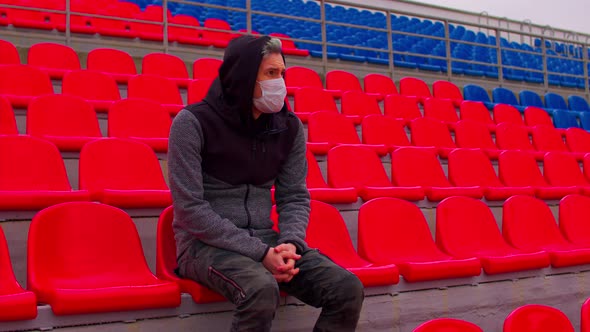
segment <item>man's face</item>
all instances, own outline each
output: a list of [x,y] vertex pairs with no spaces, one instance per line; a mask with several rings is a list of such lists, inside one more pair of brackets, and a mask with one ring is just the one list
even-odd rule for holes
[[[285,71],[285,66],[282,55],[278,53],[272,53],[263,57],[262,61],[259,67],[256,81],[262,81],[272,79],[283,78]],[[254,93],[253,97],[258,98],[262,96],[262,91],[259,84],[255,84]]]

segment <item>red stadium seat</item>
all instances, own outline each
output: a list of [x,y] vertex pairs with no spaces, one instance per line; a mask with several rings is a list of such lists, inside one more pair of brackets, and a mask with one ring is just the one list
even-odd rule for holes
[[[190,15],[183,14],[179,14],[172,17],[169,21],[168,33],[169,35],[169,41],[173,42],[177,42],[182,44],[197,45],[205,46],[210,45],[209,41],[202,39],[202,29],[200,29],[200,23],[197,18]],[[189,26],[191,28],[183,27],[172,26],[172,24],[175,24]]]
[[[159,41],[163,41],[163,7],[158,5],[148,5],[144,10],[134,15],[134,19],[148,21],[151,23],[135,22],[130,22],[130,27],[131,31],[136,33],[139,38],[144,40]],[[172,17],[169,9],[167,12],[167,20],[171,20]]]
[[528,106],[524,112],[524,118],[526,126],[533,127],[539,125],[546,125],[554,128],[554,125],[550,115],[544,109],[532,106]]
[[30,101],[35,97],[46,94],[53,94],[53,87],[50,79],[48,75],[36,68],[25,65],[5,65],[0,67],[0,96],[7,98],[13,107],[22,108],[28,107]]
[[308,171],[306,179],[307,188],[310,193],[311,199],[321,201],[328,203],[353,203],[357,201],[357,192],[354,187],[342,188],[333,188],[329,187],[323,177],[317,161],[311,152],[307,149],[306,157],[308,164]]
[[176,83],[179,87],[186,88],[191,81],[189,78],[186,66],[183,60],[176,56],[170,54],[156,53],[152,53],[143,57],[142,64],[142,74],[154,75],[168,78]]
[[551,265],[556,268],[575,265],[590,264],[590,247],[583,245],[574,244],[564,239],[549,207],[541,200],[528,196],[513,196],[504,203],[502,220],[503,226],[503,235],[507,242],[514,247],[522,250],[533,251],[542,250],[549,253],[551,260]]
[[580,332],[590,332],[590,299],[589,299],[584,302],[582,306],[581,319]]
[[[302,87],[297,90],[294,95],[295,107],[295,114],[300,118],[302,122],[306,123],[310,115],[315,112],[322,111],[327,111],[335,113],[338,113],[338,108],[331,94],[325,90],[309,87]],[[345,117],[351,120],[355,124],[361,124],[362,120],[361,116],[351,115],[345,115]]]
[[188,104],[196,103],[201,101],[205,98],[212,83],[214,79],[201,78],[203,79],[196,79],[191,81],[188,86],[188,90],[187,94]]
[[[326,89],[334,91],[339,91],[339,97],[341,97],[345,92],[350,91],[356,91],[363,92],[358,79],[354,74],[345,71],[339,70],[331,70],[326,75]],[[381,101],[384,97],[380,94],[365,93]]]
[[27,266],[28,288],[36,293],[40,302],[49,304],[55,315],[89,314],[94,313],[174,307],[180,306],[180,292],[176,283],[160,280],[151,273],[145,259],[138,233],[132,220],[126,213],[114,207],[87,202],[85,203],[65,203],[50,207],[38,213],[31,222],[28,239]]
[[64,75],[62,85],[62,94],[67,95],[71,95],[80,97],[84,99],[94,107],[95,111],[105,113],[108,111],[113,102],[120,100],[121,97],[117,83],[114,78],[103,72],[87,70],[81,70],[77,71],[70,71]]
[[566,315],[557,309],[542,305],[530,304],[518,308],[511,312],[505,320],[504,323],[503,332],[542,332],[546,331],[557,332],[574,332],[574,328]]
[[176,115],[184,106],[179,90],[174,81],[166,78],[152,75],[138,75],[128,80],[128,98],[141,98],[151,100],[161,104],[171,115]]
[[398,94],[398,91],[393,80],[389,77],[384,75],[378,74],[367,74],[364,78],[364,92],[372,94],[379,94],[383,98],[384,98],[391,94]]
[[39,43],[31,46],[28,52],[28,65],[36,67],[45,72],[53,79],[61,79],[66,72],[73,70],[80,70],[81,68],[79,59],[77,53],[71,47],[63,45],[51,43]]
[[553,186],[549,185],[541,173],[536,161],[529,153],[522,151],[509,150],[501,153],[499,157],[499,172],[501,181],[509,186],[520,187],[533,187],[535,190],[535,196],[542,199],[560,199],[569,194],[578,193],[578,188],[574,186]]
[[156,269],[156,274],[159,279],[175,282],[179,287],[181,292],[190,294],[193,299],[196,303],[205,303],[227,301],[224,297],[206,287],[199,284],[192,280],[180,277],[174,272],[177,267],[177,258],[176,243],[174,239],[174,234],[172,226],[173,218],[173,207],[171,206],[163,211],[158,221],[157,232]]
[[549,255],[543,251],[522,251],[509,246],[502,237],[495,218],[490,209],[483,201],[465,197],[450,197],[441,202],[436,209],[436,243],[444,252],[454,257],[475,257],[479,259],[485,272],[489,275],[549,267],[550,263]]
[[421,147],[434,147],[442,158],[447,158],[450,152],[457,147],[451,136],[448,127],[442,122],[436,119],[430,118],[419,118],[413,120],[410,124],[411,136],[412,144]]
[[203,30],[202,33],[203,39],[207,40],[207,42],[216,47],[221,48],[225,48],[233,37],[234,36],[230,33],[231,29],[229,23],[223,20],[214,18],[207,18],[204,23],[204,27],[207,28],[219,30],[223,30],[224,31]]
[[0,65],[11,64],[20,64],[20,57],[15,45],[8,41],[0,40]]
[[375,264],[395,264],[406,281],[411,282],[476,276],[481,274],[481,266],[477,258],[457,259],[443,253],[436,247],[426,221],[419,208],[413,203],[393,198],[379,198],[366,203],[359,209],[358,230],[358,251],[361,257]]
[[218,75],[218,70],[222,63],[222,60],[210,58],[201,58],[194,61],[193,66],[193,79],[209,79],[214,80]]
[[14,321],[34,319],[37,315],[37,303],[35,294],[33,292],[24,290],[18,283],[14,275],[5,235],[0,226],[0,322]]
[[386,116],[378,115],[369,115],[364,118],[362,124],[362,144],[383,145],[387,146],[389,151],[392,151],[401,146],[409,146],[410,142],[404,128],[404,121]]
[[[70,31],[75,33],[94,34],[98,32],[97,28],[93,24],[92,19],[88,16],[71,14],[70,19]],[[92,14],[96,14],[99,12],[99,8],[102,4],[99,2],[73,1],[70,4],[70,10],[74,12],[79,12]],[[51,16],[51,20],[55,25],[58,31],[65,32],[66,28],[66,15],[59,13],[53,13]]]
[[557,151],[571,154],[572,156],[581,161],[586,153],[570,152],[564,142],[562,135],[553,126],[545,125],[538,125],[532,128],[533,145],[536,150],[545,152],[550,151]]
[[537,161],[542,161],[545,153],[545,151],[537,151],[532,144],[529,135],[529,128],[511,123],[507,122],[504,122],[497,125],[496,134],[496,144],[499,149],[504,150],[518,150],[526,152],[533,156]]
[[137,37],[136,31],[131,31],[131,25],[129,21],[124,19],[132,19],[141,12],[140,8],[137,4],[129,2],[116,2],[101,9],[98,14],[114,17],[115,18],[92,18],[92,24],[96,27],[99,34],[105,36],[109,36],[127,38],[133,38]]
[[305,239],[309,246],[318,249],[324,254],[341,267],[345,268],[356,275],[365,287],[390,285],[399,283],[399,272],[397,267],[393,264],[373,264],[359,257],[353,246],[352,242],[345,223],[340,214],[336,208],[328,204],[312,200],[308,226]]
[[472,149],[455,149],[448,155],[448,175],[449,179],[453,185],[462,187],[481,186],[484,192],[484,196],[488,201],[504,200],[514,195],[534,195],[535,191],[533,187],[509,187],[503,184],[499,179],[490,161],[483,151]]
[[447,318],[437,318],[424,323],[417,327],[413,332],[444,332],[442,331],[451,332],[483,332],[483,330],[476,325],[472,323],[465,321],[457,319]]
[[[362,145],[372,149],[382,156],[387,154],[389,150],[387,146],[383,145],[366,145],[362,144],[352,121],[344,116],[336,112],[318,111],[309,115],[308,122],[308,148],[313,154],[323,155],[327,154],[330,149],[338,145]],[[301,90],[296,93],[301,93]]]
[[[314,70],[303,67],[294,66],[286,69],[285,76],[285,81],[287,89],[287,92],[289,96],[295,95],[295,92],[300,88],[306,87],[310,87],[318,89],[324,89],[323,84],[317,72],[314,71]],[[338,97],[341,93],[338,91],[329,91],[333,97]]]
[[391,153],[391,170],[392,182],[398,186],[420,186],[425,190],[427,198],[431,201],[438,201],[451,196],[465,196],[479,198],[483,198],[483,188],[478,186],[460,187],[454,187],[447,179],[434,151],[429,149],[425,149],[412,147],[403,147],[396,150]]
[[328,181],[331,187],[338,188],[347,188],[352,187],[356,188],[359,196],[365,201],[378,197],[395,197],[415,201],[423,199],[425,195],[424,190],[418,186],[393,186],[387,175],[379,158],[375,152],[368,148],[357,146],[338,146],[329,151],[328,156]]
[[280,38],[282,43],[282,51],[283,53],[288,55],[303,56],[309,56],[309,51],[304,49],[298,49],[297,47],[291,38],[291,37],[285,34],[279,33],[271,33],[268,35],[275,37]]
[[491,133],[496,131],[496,125],[490,116],[490,112],[484,104],[480,102],[474,101],[463,101],[460,105],[460,120],[471,120],[480,122],[486,125]]
[[102,137],[98,121],[95,113],[91,105],[79,97],[64,95],[45,95],[34,99],[29,106],[27,116],[27,134],[47,140],[55,144],[60,151],[80,151],[86,143],[93,141]]
[[[54,24],[51,20],[52,13],[40,11],[17,9],[7,9],[7,18],[14,27],[30,28],[35,29],[51,30],[54,28]],[[2,2],[14,5],[36,7],[40,7],[33,2],[20,0],[16,1],[5,1]],[[61,9],[59,8],[51,8],[54,9]]]
[[[152,101],[141,99],[126,99],[114,103],[109,112],[108,121],[108,137],[128,138],[146,143],[156,152],[167,152],[168,146],[168,139],[171,123],[171,119],[169,113],[160,105]],[[142,121],[138,121],[141,117]]]
[[451,100],[456,107],[460,106],[464,100],[461,92],[457,86],[453,82],[439,80],[433,83],[433,94],[434,98]]
[[559,226],[562,233],[566,240],[577,245],[588,247],[590,246],[590,223],[588,218],[590,217],[590,197],[579,195],[568,195],[561,200],[559,206]]
[[0,163],[0,210],[8,211],[23,210],[38,210],[59,203],[71,201],[87,201],[91,198],[87,190],[72,191],[61,156],[57,148],[50,142],[29,136],[18,136],[0,136],[0,159],[7,162]]
[[115,79],[119,83],[127,83],[129,79],[137,75],[135,63],[131,56],[127,52],[113,49],[103,48],[101,49],[94,49],[88,53],[87,62],[87,69],[89,70],[100,71],[107,74]]
[[590,153],[590,133],[580,128],[568,128],[565,135],[567,147],[568,147],[569,151],[579,153]]
[[494,120],[496,124],[504,123],[505,122],[517,125],[524,126],[525,124],[521,112],[516,108],[510,105],[504,104],[496,104],[493,109]]
[[443,99],[431,98],[427,98],[424,102],[424,116],[436,119],[443,122],[448,125],[450,129],[454,129],[456,124],[459,119],[456,111],[452,101]]
[[405,120],[407,123],[415,119],[423,117],[421,113],[415,98],[408,97],[400,95],[393,94],[386,97],[384,103],[384,114],[391,117]]
[[161,208],[169,206],[172,202],[170,191],[165,182],[159,162],[155,154],[149,146],[140,142],[115,138],[110,138],[89,143],[83,148],[80,154],[79,179],[80,188],[89,190],[94,199],[103,203],[123,208]]
[[376,114],[381,115],[382,113],[379,107],[378,103],[375,98],[368,95],[361,91],[347,91],[343,93],[341,101],[341,108],[342,114],[347,115],[358,116],[362,118],[368,115]]
[[18,133],[14,112],[12,107],[9,101],[4,97],[0,96],[0,135],[17,135]]
[[480,149],[487,154],[490,159],[497,159],[501,151],[496,146],[489,131],[487,126],[483,123],[471,120],[460,120],[455,127],[455,141],[457,146],[461,148],[473,148]]
[[418,99],[422,104],[427,99],[432,97],[430,90],[426,83],[420,79],[412,77],[405,77],[400,80],[400,94],[406,96],[414,97]]

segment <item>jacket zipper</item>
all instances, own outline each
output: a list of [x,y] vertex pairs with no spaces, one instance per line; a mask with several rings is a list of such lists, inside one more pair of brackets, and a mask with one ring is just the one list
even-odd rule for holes
[[250,190],[249,184],[247,184],[247,189],[244,200],[244,206],[247,216],[247,228],[251,236],[253,233],[250,226],[251,226],[251,217],[247,204],[248,199]]

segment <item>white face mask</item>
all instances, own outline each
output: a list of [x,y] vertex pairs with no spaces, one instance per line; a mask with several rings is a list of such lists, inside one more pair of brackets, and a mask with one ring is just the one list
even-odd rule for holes
[[262,96],[258,98],[253,98],[253,101],[255,108],[264,113],[276,113],[280,111],[284,105],[284,101],[287,94],[287,91],[284,80],[283,78],[276,78],[278,79],[273,79],[261,81],[256,81],[261,86]]

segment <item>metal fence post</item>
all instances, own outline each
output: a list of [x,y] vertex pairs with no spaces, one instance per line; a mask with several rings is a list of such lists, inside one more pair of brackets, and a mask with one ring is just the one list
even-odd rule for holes
[[392,39],[393,37],[391,25],[391,11],[387,10],[386,13],[387,36],[388,43],[387,43],[388,50],[388,54],[389,70],[390,76],[394,81],[394,58],[393,41]]
[[450,39],[450,33],[449,24],[448,20],[444,19],[445,31],[445,50],[446,54],[447,70],[447,77],[449,81],[451,80],[452,72],[451,50]]
[[324,75],[327,74],[327,42],[326,23],[325,0],[320,0],[320,15],[321,23],[322,45],[322,61],[323,71]]
[[168,0],[163,0],[163,5],[162,3],[163,9],[163,41],[164,53],[168,53],[169,52],[168,31],[168,20],[167,16],[168,6]]

